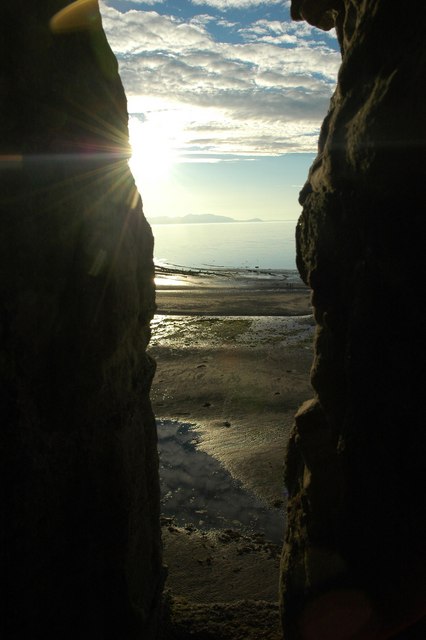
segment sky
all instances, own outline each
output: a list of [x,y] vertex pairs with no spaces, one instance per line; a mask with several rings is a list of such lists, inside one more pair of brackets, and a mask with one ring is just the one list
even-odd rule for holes
[[183,216],[189,214],[211,214],[231,216],[238,220],[256,217],[266,220],[296,220],[300,213],[297,197],[316,152],[319,130],[335,86],[340,58],[335,32],[320,31],[303,22],[290,22],[290,1],[279,0],[99,0],[103,23],[109,42],[117,58],[128,101],[130,141],[133,149],[131,167],[143,199],[145,215],[153,223],[158,216]]

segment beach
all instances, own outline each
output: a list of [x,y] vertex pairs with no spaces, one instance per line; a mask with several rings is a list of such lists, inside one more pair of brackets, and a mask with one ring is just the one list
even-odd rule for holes
[[[276,607],[279,558],[285,524],[286,495],[283,480],[283,460],[295,412],[302,402],[313,395],[309,381],[314,327],[309,292],[294,271],[185,271],[162,268],[157,274],[157,314],[152,323],[152,340],[148,351],[158,362],[151,397],[158,424],[162,484],[164,559],[170,570],[167,582],[177,627],[188,608],[196,604],[200,630],[211,618],[210,603],[218,603],[237,614],[241,602],[252,600],[264,603],[265,616],[278,621],[278,613],[271,618],[271,608]],[[276,626],[265,635],[259,635],[259,629],[253,631],[253,637],[273,639],[280,636]],[[221,636],[216,628],[216,637],[240,638],[236,630]],[[257,619],[261,625],[261,609],[257,603]],[[241,638],[251,637],[247,628]],[[229,504],[235,505],[235,512],[229,512]],[[173,473],[178,481],[173,486]]]
[[311,315],[311,310],[309,290],[294,270],[228,269],[200,269],[194,270],[171,267],[156,267],[157,313],[175,315],[262,316],[296,316]]

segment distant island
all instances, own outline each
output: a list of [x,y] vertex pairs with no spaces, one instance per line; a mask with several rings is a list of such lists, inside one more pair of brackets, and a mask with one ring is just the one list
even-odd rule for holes
[[215,223],[256,222],[262,222],[260,218],[255,218],[243,220],[237,220],[231,217],[212,214],[187,214],[189,215],[175,217],[163,216],[156,217],[149,220],[151,224],[190,224],[211,223]]

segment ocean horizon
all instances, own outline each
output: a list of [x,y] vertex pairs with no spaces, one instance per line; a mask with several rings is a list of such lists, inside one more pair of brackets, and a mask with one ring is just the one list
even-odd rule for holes
[[153,219],[150,223],[154,234],[154,258],[157,265],[164,266],[170,265],[187,268],[216,268],[296,270],[295,255],[295,237],[296,221],[227,222],[178,224],[155,224]]

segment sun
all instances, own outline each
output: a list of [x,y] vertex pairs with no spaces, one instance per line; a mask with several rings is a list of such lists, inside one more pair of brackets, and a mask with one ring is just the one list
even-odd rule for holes
[[147,120],[143,122],[138,118],[134,117],[129,117],[129,137],[132,150],[132,154],[129,165],[138,186],[141,189],[148,186],[157,186],[161,183],[167,181],[170,172],[173,165],[176,160],[176,152],[173,145],[173,139],[170,135],[166,127],[162,126],[161,121],[154,121]]

